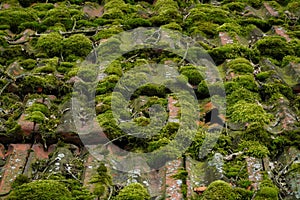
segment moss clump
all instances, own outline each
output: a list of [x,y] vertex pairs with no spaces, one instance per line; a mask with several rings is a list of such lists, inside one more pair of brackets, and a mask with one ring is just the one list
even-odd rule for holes
[[286,56],[283,58],[281,66],[284,67],[290,64],[291,63],[296,63],[294,64],[299,63],[300,63],[300,57],[295,56],[291,56],[290,55]]
[[278,190],[277,188],[270,179],[265,177],[265,180],[260,183],[259,187],[260,187],[254,199],[257,200],[278,200]]
[[204,78],[204,74],[202,74],[202,72],[194,66],[182,66],[179,71],[180,73],[181,74],[187,77],[188,78],[188,82],[193,85],[198,85]]
[[159,0],[155,2],[154,8],[157,13],[157,15],[152,17],[150,20],[154,26],[160,26],[166,24],[170,24],[168,23],[175,22],[179,23],[182,21],[182,17],[180,14],[178,5],[176,1],[170,0]]
[[110,19],[114,21],[121,20],[125,18],[127,16],[129,16],[136,11],[135,7],[129,4],[127,4],[122,0],[110,0],[112,1],[107,1],[104,6],[104,13],[102,17],[104,19]]
[[100,163],[100,165],[97,169],[97,175],[92,178],[91,183],[95,183],[95,188],[93,193],[97,196],[103,198],[107,198],[109,194],[109,193],[108,189],[111,184],[112,186],[112,179],[110,175],[108,174],[108,170],[104,164],[105,163]]
[[37,17],[34,12],[31,11],[33,10],[25,9],[13,8],[9,8],[9,9],[1,11],[0,22],[1,25],[7,25],[12,32],[16,33],[20,33],[23,29],[22,30],[19,26],[23,23],[27,23],[37,21]]
[[110,26],[112,27],[102,30],[100,30],[97,34],[93,36],[93,39],[96,41],[103,39],[106,39],[110,37],[123,31],[123,29],[121,27],[117,26]]
[[246,75],[242,75],[235,77],[230,81],[226,82],[224,86],[227,94],[229,95],[230,94],[234,91],[242,87],[250,91],[254,92],[258,92],[259,88],[258,89],[258,85],[255,80],[253,76],[248,74]]
[[247,4],[243,2],[229,2],[231,3],[227,3],[222,6],[225,9],[229,11],[235,11],[240,12],[244,11],[245,8]]
[[253,66],[251,64],[247,59],[243,58],[237,58],[233,60],[227,63],[229,64],[225,65],[229,68],[229,70],[234,72],[238,74],[252,74],[254,70]]
[[239,35],[241,34],[243,28],[238,24],[236,23],[225,23],[223,24],[217,28],[217,31],[220,32],[234,32]]
[[243,57],[249,60],[251,59],[252,61],[256,63],[258,62],[258,58],[259,52],[256,50],[250,49],[244,46],[236,44],[227,44],[227,45],[219,47],[213,49],[208,51],[208,52],[211,56],[217,65],[221,64],[227,59],[233,59],[241,57]]
[[55,8],[51,9],[47,11],[45,16],[42,22],[42,25],[49,27],[53,27],[57,24],[62,24],[63,28],[67,30],[69,30],[73,28],[74,22],[76,20],[80,20],[84,15],[84,13],[78,9],[74,8],[68,7],[65,5],[61,4],[61,5]]
[[63,47],[62,52],[67,61],[76,61],[72,58],[79,57],[83,58],[86,56],[91,52],[92,48],[92,43],[85,35],[81,34],[75,34],[71,36],[63,41]]
[[261,144],[260,142],[256,141],[244,141],[238,145],[240,150],[244,150],[246,155],[258,158],[263,158],[269,155],[270,153],[267,147]]
[[255,44],[255,48],[259,50],[260,54],[263,56],[267,56],[277,60],[280,61],[282,60],[284,56],[289,55],[293,55],[294,53],[294,51],[293,50],[284,38],[276,36],[273,36],[269,37],[263,38],[260,40]]
[[27,70],[31,70],[36,67],[37,63],[35,60],[31,59],[27,59],[20,62],[21,67],[22,67]]
[[133,183],[129,185],[122,189],[116,197],[116,200],[150,200],[150,196],[147,190],[147,189],[144,188],[143,185],[142,185],[138,183]]
[[31,183],[26,183],[14,189],[8,197],[7,199],[12,200],[23,199],[42,200],[51,199],[55,200],[62,199],[69,199],[71,198],[71,194],[65,185],[59,182],[60,181],[48,180],[38,180],[40,181],[29,182]]
[[230,185],[227,183],[223,181],[219,180],[212,182],[208,187],[203,194],[201,199],[203,200],[222,199],[233,200],[235,199]]
[[233,91],[233,92],[226,96],[226,99],[229,106],[234,104],[241,100],[245,100],[248,103],[255,103],[255,102],[260,100],[260,97],[258,93],[255,93],[248,90],[242,87],[241,87],[237,89]]
[[62,49],[63,45],[62,47],[63,38],[60,34],[56,32],[52,32],[52,33],[44,35],[41,36],[38,40],[36,46],[36,48],[42,52],[47,54],[48,57],[60,56]]
[[271,116],[270,114],[267,114],[265,110],[260,106],[255,103],[248,103],[245,101],[243,100],[241,100],[236,103],[228,108],[228,114],[231,120],[234,122],[250,123],[255,122],[262,124],[262,125],[267,124],[270,122]]

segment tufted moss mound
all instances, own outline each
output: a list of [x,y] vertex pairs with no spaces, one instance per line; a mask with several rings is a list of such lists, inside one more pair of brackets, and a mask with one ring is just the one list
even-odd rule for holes
[[203,196],[202,200],[231,200],[235,199],[230,185],[227,183],[223,181],[219,180],[212,182],[207,189],[203,194]]
[[58,181],[52,180],[38,180],[40,181],[35,181],[30,183],[26,183],[18,187],[14,190],[12,192],[7,199],[10,200],[28,199],[35,200],[50,200],[48,199],[57,200],[69,199],[71,198],[71,194],[68,190],[66,186]]
[[137,183],[133,183],[129,185],[122,189],[116,197],[116,200],[149,200],[150,198],[150,196],[147,190],[141,184]]

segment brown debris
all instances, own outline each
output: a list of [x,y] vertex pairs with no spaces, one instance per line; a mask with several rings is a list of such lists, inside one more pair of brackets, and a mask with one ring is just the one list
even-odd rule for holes
[[276,26],[274,26],[273,29],[274,29],[276,34],[283,37],[289,42],[291,39],[285,32],[285,31],[282,27]]
[[267,2],[264,2],[263,4],[265,8],[268,12],[268,14],[274,17],[278,17],[279,15],[279,13],[272,8]]
[[261,172],[263,170],[262,161],[263,160],[256,158],[252,157],[248,157],[246,158],[247,166],[247,170],[249,175],[249,179],[252,183],[252,188],[253,186],[254,190],[258,190],[259,184],[263,179]]
[[5,157],[5,148],[3,144],[0,144],[0,159],[4,159]]
[[174,105],[179,101],[175,100],[171,95],[169,98],[168,96],[168,101],[169,117],[169,121],[172,122],[179,122],[178,116],[180,108]]
[[173,176],[178,173],[179,168],[183,167],[182,166],[182,160],[180,159],[172,161],[171,161],[167,163],[165,167],[166,167],[166,200],[181,200],[183,197],[181,191],[182,180],[174,179]]
[[2,7],[3,9],[7,9],[11,7],[11,5],[7,3],[3,4]]
[[0,194],[4,194],[9,192],[10,191],[12,182],[14,181],[18,174],[22,174],[23,169],[26,164],[26,162],[28,155],[28,151],[30,148],[30,144],[11,144],[8,149],[8,153],[6,155],[10,157],[8,158],[5,167],[4,165],[3,176],[0,183]]
[[203,186],[201,187],[194,188],[194,192],[195,192],[199,195],[203,194],[203,192],[208,188],[204,186]]
[[93,192],[95,185],[91,183],[90,182],[95,175],[97,174],[98,162],[98,161],[93,155],[89,154],[84,164],[85,167],[83,177],[83,186],[87,188],[89,191]]
[[50,151],[55,149],[53,149],[46,151],[45,150],[42,144],[38,143],[40,144],[34,144],[32,147],[33,152],[34,150],[35,156],[38,159],[48,159],[49,154],[53,151]]
[[24,133],[24,135],[29,136],[30,136],[33,131],[38,129],[38,125],[37,124],[34,128],[34,122],[29,121],[25,119],[26,115],[24,114],[22,114],[18,121],[18,123],[21,127],[21,129]]
[[91,3],[84,5],[83,10],[83,12],[89,16],[89,17],[93,18],[97,17],[101,17],[103,14],[104,10],[103,6],[97,5],[99,4],[89,4]]
[[221,32],[220,31],[219,36],[221,40],[221,43],[222,45],[231,44],[233,43],[233,41],[229,35],[225,32]]

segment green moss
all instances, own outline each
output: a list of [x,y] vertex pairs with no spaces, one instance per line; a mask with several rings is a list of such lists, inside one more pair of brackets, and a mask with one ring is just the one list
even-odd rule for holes
[[181,22],[182,18],[178,10],[179,8],[177,2],[172,0],[159,0],[155,2],[154,8],[158,15],[151,17],[151,21],[154,26],[158,26],[171,23],[172,22]]
[[289,55],[293,55],[294,53],[293,49],[291,49],[289,45],[284,38],[276,36],[271,36],[269,37],[263,38],[256,43],[255,44],[255,48],[259,50],[260,54],[264,56],[268,56],[277,60],[280,61],[282,60],[284,56]]
[[289,99],[292,99],[294,95],[293,96],[293,92],[291,88],[291,87],[288,86],[282,83],[265,83],[267,84],[263,84],[261,88],[262,99],[266,101],[268,101],[275,97],[274,101],[275,100],[276,100],[278,96],[283,96],[283,95]]
[[217,33],[218,24],[213,23],[208,21],[203,21],[205,22],[198,22],[194,23],[192,27],[190,29],[189,27],[189,32],[194,36],[200,35],[205,36],[209,38],[215,38],[213,37],[217,36],[218,32]]
[[228,62],[226,66],[231,70],[229,71],[232,71],[238,74],[248,74],[246,73],[252,74],[254,70],[254,68],[248,60],[244,58],[237,58],[233,60],[232,61]]
[[36,67],[37,63],[35,60],[31,59],[27,59],[20,62],[21,67],[22,67],[27,70],[30,70]]
[[127,4],[122,0],[110,0],[112,1],[107,1],[104,6],[104,13],[102,17],[102,18],[107,19],[113,19],[113,20],[117,19],[121,19],[125,18],[126,15],[129,15],[135,12],[136,11],[135,7],[129,4]]
[[267,147],[263,145],[258,141],[243,141],[243,142],[239,144],[239,150],[245,151],[245,153],[246,155],[258,158],[263,158],[269,155],[270,153]]
[[166,138],[167,137],[163,137],[158,140],[149,142],[148,145],[147,150],[149,151],[147,152],[152,152],[170,143],[170,139]]
[[296,64],[300,63],[300,57],[295,56],[291,56],[289,55],[287,56],[286,56],[283,58],[281,66],[284,67],[290,64],[290,63],[294,63]]
[[98,85],[97,84],[96,93],[97,95],[102,94],[108,93],[113,91],[114,88],[119,79],[119,77],[115,75],[111,75],[106,77],[101,81],[100,81]]
[[202,196],[202,199],[204,200],[221,199],[234,200],[234,195],[232,191],[231,186],[227,183],[223,181],[219,180],[212,182],[205,191]]
[[260,100],[260,96],[256,93],[250,91],[242,87],[240,87],[238,88],[228,95],[226,97],[226,101],[228,104],[229,105],[233,105],[239,101],[242,100],[244,100],[249,103],[255,103],[255,102]]
[[110,26],[112,27],[102,30],[101,30],[94,36],[93,37],[94,40],[97,41],[102,39],[106,39],[123,31],[123,29],[121,27],[117,26]]
[[180,73],[181,74],[187,77],[190,84],[194,85],[198,85],[204,78],[203,79],[204,75],[204,74],[197,69],[197,67],[193,66],[182,66],[179,71]]
[[251,200],[251,199],[253,195],[253,191],[250,191],[243,188],[241,188],[235,187],[237,188],[233,188],[233,192],[235,195],[235,200]]
[[12,188],[16,188],[26,183],[29,183],[30,181],[30,179],[26,176],[22,174],[21,174],[19,175],[18,175],[12,184]]
[[235,23],[225,23],[223,24],[217,28],[217,31],[220,32],[234,32],[238,34],[239,35],[240,35],[242,31],[242,27],[239,24]]
[[[232,178],[236,180],[237,180],[237,178],[244,180],[245,180],[249,177],[248,176],[246,164],[246,162],[241,160],[240,158],[237,158],[232,161],[228,162],[225,163],[224,168],[225,174],[228,179]],[[247,188],[247,186],[245,187],[243,186],[245,185],[238,185],[239,187]]]
[[34,71],[34,72],[39,73],[54,73],[56,70],[55,66],[49,65],[48,63],[48,65],[36,68]]
[[49,57],[60,56],[62,49],[62,44],[63,38],[59,33],[54,32],[44,35],[42,35],[38,40],[36,46],[36,48],[42,52],[46,53]]
[[142,185],[138,183],[133,183],[129,185],[122,189],[116,197],[116,200],[150,200],[150,196],[147,190],[147,189],[144,188],[143,185]]
[[88,28],[93,27],[97,27],[97,24],[87,20],[82,19],[82,20],[77,21],[76,23],[76,27],[77,29]]
[[42,3],[36,3],[30,7],[33,9],[39,11],[47,11],[54,8],[54,5],[51,3],[46,3],[48,4]]
[[214,7],[210,5],[206,4],[207,5],[199,4],[197,7],[190,10],[190,14],[187,18],[185,23],[189,26],[190,26],[195,23],[200,21],[201,22],[209,21],[220,25],[227,22],[227,23],[231,21],[229,17],[229,12],[217,7]]
[[261,187],[257,193],[254,199],[255,200],[278,200],[278,190],[276,188],[270,187]]
[[49,116],[50,112],[48,108],[45,104],[40,103],[36,103],[36,102],[34,103],[26,110],[32,112],[36,111],[40,111],[41,112],[47,116]]
[[57,199],[66,199],[71,198],[71,194],[66,187],[66,186],[58,181],[50,180],[37,180],[39,181],[35,181],[28,183],[26,183],[14,189],[8,197],[7,199],[11,200],[24,199],[40,200],[53,199],[53,200]]
[[108,198],[109,192],[108,188],[109,188],[110,185],[112,185],[112,178],[109,174],[108,170],[102,161],[97,169],[97,174],[92,178],[93,179],[89,182],[95,184],[95,188],[93,193],[100,198]]
[[250,75],[239,75],[241,76],[233,77],[235,78],[231,81],[228,81],[224,83],[225,90],[227,94],[228,95],[235,91],[236,90],[242,87],[252,92],[258,92],[258,86],[254,79],[254,77]]
[[213,59],[216,64],[218,65],[222,63],[227,59],[233,59],[241,57],[243,57],[249,60],[251,59],[254,63],[258,62],[258,56],[259,52],[256,50],[250,49],[244,46],[236,44],[227,44],[227,45],[219,47],[213,49],[208,51],[208,52]]
[[67,61],[74,61],[72,55],[84,58],[86,56],[91,52],[92,48],[92,43],[85,35],[81,34],[75,34],[66,39],[64,39],[62,47],[62,52]]
[[1,11],[0,22],[1,25],[7,25],[12,32],[17,33],[22,32],[20,31],[24,30],[19,27],[22,23],[28,22],[27,23],[36,21],[37,19],[37,17],[33,11],[32,13],[32,10],[16,8],[11,8]]
[[263,82],[269,79],[271,76],[272,75],[276,72],[273,71],[263,71],[265,72],[261,72],[256,75],[256,79],[258,79],[258,80]]
[[241,100],[229,107],[228,108],[227,112],[230,118],[233,122],[238,122],[247,123],[256,122],[261,124],[262,125],[269,123],[272,116],[271,115],[266,113],[266,112],[262,107],[255,103],[248,103],[244,100]]
[[263,2],[262,0],[247,0],[246,2],[248,3],[255,8],[260,8],[262,6]]
[[71,30],[74,24],[74,20],[80,20],[84,15],[84,13],[82,11],[68,7],[65,7],[67,6],[61,4],[61,5],[55,8],[48,10],[42,22],[42,25],[44,25],[48,27],[54,26],[58,23],[62,24],[66,30]]
[[187,182],[188,172],[184,169],[179,169],[176,174],[171,177],[177,179],[182,180],[181,189],[181,193],[182,191],[183,198],[187,198],[187,187],[186,180]]
[[238,22],[242,27],[246,27],[248,25],[252,25],[250,24],[254,25],[260,29],[265,32],[269,31],[271,28],[272,24],[270,24],[267,20],[255,18],[253,17],[248,17],[250,18],[242,19],[238,20]]
[[152,84],[151,83],[149,84],[144,85],[137,89],[133,95],[133,97],[140,95],[153,96],[161,97],[165,97],[167,93],[167,89],[166,87],[162,85]]
[[124,20],[124,24],[126,27],[126,29],[133,29],[139,27],[148,27],[152,26],[152,22],[151,24],[150,20],[142,18],[131,18],[127,20]]
[[243,2],[231,2],[229,3],[228,3],[222,6],[223,8],[229,11],[236,11],[240,12],[244,11],[245,8],[247,4]]

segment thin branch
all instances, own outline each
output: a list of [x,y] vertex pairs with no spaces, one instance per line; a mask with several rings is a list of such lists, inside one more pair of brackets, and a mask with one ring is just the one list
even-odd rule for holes
[[76,18],[75,17],[74,22],[72,29],[72,33],[75,29],[77,20],[76,22]]
[[287,168],[294,163],[294,161],[298,159],[298,156],[295,156],[284,168],[280,171],[276,177],[277,178],[278,178],[283,175],[284,175],[288,172]]
[[187,47],[183,58],[182,59],[178,64],[178,66],[182,66],[181,65],[184,61],[186,59],[189,48],[189,43],[187,43]]
[[111,199],[113,191],[112,187],[110,185],[109,190],[110,188],[110,193],[108,199],[109,200]]
[[20,41],[8,41],[7,40],[8,44],[13,45],[17,45],[26,43],[30,40],[26,39],[28,40]]
[[255,196],[256,198],[257,191],[255,191],[251,199],[252,200],[254,200]]
[[81,183],[81,181],[69,170],[66,166],[65,169],[73,178]]
[[2,88],[0,92],[0,97],[6,88],[7,87],[13,82],[9,80],[7,84],[6,82],[6,85]]
[[154,36],[157,32],[158,36],[159,37],[157,37],[155,42],[153,43],[157,43],[159,40],[161,36],[161,34],[159,33],[161,30],[161,26],[159,29],[155,31],[152,35],[145,39],[145,43],[149,42],[147,41],[154,37]]
[[233,153],[224,157],[224,160],[229,161],[233,159],[233,158],[243,154],[245,152],[240,151],[236,153]]

